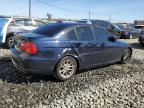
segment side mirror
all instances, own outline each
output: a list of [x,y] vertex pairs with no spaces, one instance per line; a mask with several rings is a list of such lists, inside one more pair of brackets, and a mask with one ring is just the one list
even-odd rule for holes
[[109,39],[108,40],[112,42],[115,42],[117,40],[116,37],[112,36],[107,38]]

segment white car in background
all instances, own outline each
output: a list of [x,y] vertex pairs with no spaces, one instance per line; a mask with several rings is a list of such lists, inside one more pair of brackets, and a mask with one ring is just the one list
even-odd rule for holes
[[15,33],[24,32],[30,32],[35,29],[42,25],[46,24],[46,23],[39,19],[35,18],[18,17],[12,17],[4,16],[0,16],[0,45],[2,46],[6,46],[8,48],[12,47],[14,44],[14,37]]

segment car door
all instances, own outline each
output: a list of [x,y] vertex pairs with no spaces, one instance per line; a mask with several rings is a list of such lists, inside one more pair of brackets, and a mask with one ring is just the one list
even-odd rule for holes
[[110,41],[108,38],[114,35],[112,35],[112,34],[105,30],[97,27],[94,27],[95,34],[97,38],[97,40],[101,43],[100,46],[100,60],[101,64],[105,64],[114,62],[120,60],[122,49],[123,48],[119,47],[119,42],[115,41],[115,42]]
[[100,55],[99,50],[100,49],[95,47],[96,43],[95,42],[94,35],[90,27],[88,26],[77,26],[79,27],[75,27],[75,29],[71,29],[67,34],[67,36],[69,39],[72,46],[74,50],[80,58],[83,65],[90,66],[92,66],[96,64],[97,60],[97,58],[98,60]]

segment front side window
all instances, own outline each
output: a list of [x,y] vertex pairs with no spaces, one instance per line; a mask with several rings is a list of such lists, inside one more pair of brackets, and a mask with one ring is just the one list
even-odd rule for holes
[[81,26],[83,27],[77,27],[76,30],[78,37],[79,40],[84,41],[90,41],[94,40],[93,32],[92,31],[90,27],[86,26]]
[[96,39],[98,39],[100,41],[107,41],[109,36],[110,38],[112,35],[112,34],[105,30],[100,28],[94,27],[94,31]]
[[94,20],[92,21],[94,25],[95,24],[97,26],[99,26],[105,29],[109,29],[110,25],[110,23],[105,21],[96,21]]
[[76,33],[74,29],[71,29],[71,30],[67,32],[67,39],[71,41],[75,41],[78,40]]

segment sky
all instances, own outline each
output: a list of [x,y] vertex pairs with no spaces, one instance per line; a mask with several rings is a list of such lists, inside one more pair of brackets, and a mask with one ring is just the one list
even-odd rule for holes
[[[52,17],[56,18],[81,19],[85,19],[89,18],[89,12],[90,10],[90,15],[92,19],[99,19],[117,21],[123,21],[132,22],[135,20],[144,20],[144,0],[31,0],[32,2],[32,16],[35,17],[44,18],[48,17],[45,15],[48,13],[52,14]],[[0,0],[0,15],[13,15],[28,16],[28,6],[29,0]]]

